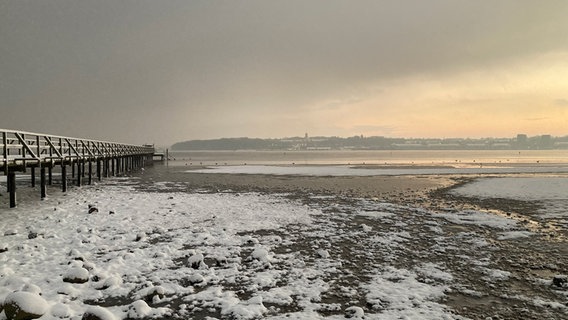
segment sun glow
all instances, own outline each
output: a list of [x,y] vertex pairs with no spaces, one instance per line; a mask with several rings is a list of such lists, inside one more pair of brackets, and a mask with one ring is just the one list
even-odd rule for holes
[[[314,115],[329,123],[338,123],[340,128],[353,134],[402,136],[409,137],[471,137],[510,136],[516,133],[566,135],[568,126],[568,101],[563,99],[568,81],[568,53],[555,53],[535,57],[504,66],[478,70],[468,70],[452,75],[427,75],[415,76],[374,85],[367,97],[359,99],[351,98],[327,108],[319,107]],[[321,104],[329,106],[329,102]]]

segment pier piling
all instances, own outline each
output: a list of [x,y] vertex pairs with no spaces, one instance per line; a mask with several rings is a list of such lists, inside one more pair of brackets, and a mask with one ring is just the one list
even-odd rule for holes
[[66,171],[67,165],[66,167],[65,163],[62,163],[61,168],[61,178],[62,188],[62,192],[66,192],[67,190],[67,180]]
[[40,187],[41,199],[44,199],[46,196],[46,170],[45,166],[41,166],[40,171]]
[[13,170],[8,170],[7,175],[7,187],[9,194],[9,204],[10,208],[12,208],[16,207],[16,174]]

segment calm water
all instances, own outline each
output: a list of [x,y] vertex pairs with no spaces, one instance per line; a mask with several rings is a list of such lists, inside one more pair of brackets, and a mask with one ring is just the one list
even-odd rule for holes
[[323,164],[387,164],[391,165],[402,164],[426,164],[463,166],[483,164],[505,165],[532,164],[568,164],[568,150],[435,150],[386,150],[372,151],[360,150],[356,151],[344,150],[328,150],[324,151],[170,151],[171,165],[235,165],[244,164],[271,165],[306,164],[312,165]]

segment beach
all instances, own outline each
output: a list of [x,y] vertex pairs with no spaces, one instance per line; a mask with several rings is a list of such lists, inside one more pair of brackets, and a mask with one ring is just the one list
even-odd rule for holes
[[[7,301],[12,291],[26,291],[41,297],[47,305],[43,318],[63,318],[80,319],[86,314],[99,314],[104,319],[185,319],[189,318],[230,319],[343,319],[347,318],[374,319],[565,319],[568,311],[566,216],[552,212],[563,212],[562,192],[552,193],[548,202],[533,200],[543,196],[527,191],[532,182],[563,189],[565,173],[444,174],[416,174],[413,168],[403,175],[331,175],[326,171],[319,175],[269,173],[280,168],[240,166],[229,173],[216,173],[214,166],[156,165],[128,176],[107,179],[100,183],[75,189],[65,194],[52,189],[46,200],[24,199],[17,209],[1,209],[0,300]],[[65,281],[65,275],[86,272],[85,282],[73,283]],[[515,191],[500,197],[498,185]],[[429,170],[442,170],[444,166],[429,166]],[[491,195],[477,194],[479,190],[486,190]],[[303,166],[294,170],[311,170]]]

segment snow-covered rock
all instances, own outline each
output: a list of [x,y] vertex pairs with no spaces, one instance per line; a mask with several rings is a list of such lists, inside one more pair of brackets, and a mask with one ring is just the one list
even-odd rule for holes
[[196,269],[203,269],[207,268],[207,266],[204,262],[204,257],[202,253],[201,252],[197,252],[187,259],[187,263],[189,267]]
[[32,284],[27,284],[23,287],[22,291],[23,291],[36,294],[39,295],[41,295],[41,289],[39,286]]
[[127,318],[130,319],[142,319],[149,315],[152,310],[152,309],[145,301],[141,300],[137,300],[128,306]]
[[61,303],[57,303],[51,307],[50,314],[55,318],[63,319],[68,318],[70,318],[71,315],[70,308],[68,305]]
[[256,247],[251,254],[251,258],[252,258],[259,261],[267,263],[270,263],[272,259],[271,258],[269,254],[269,251],[264,248],[259,246],[260,247]]
[[140,233],[137,233],[135,241],[140,241],[145,240],[147,236],[146,233],[142,232],[138,232]]
[[63,280],[64,282],[73,283],[84,283],[88,281],[89,279],[89,272],[85,268],[79,267],[71,267],[63,276]]
[[358,319],[363,317],[364,315],[364,311],[362,308],[354,306],[353,306],[345,309],[345,317],[348,318],[353,318]]
[[108,289],[112,287],[120,286],[122,284],[122,280],[120,277],[116,276],[111,276],[107,278],[99,281],[95,286],[96,289],[100,290],[104,290]]
[[4,232],[5,237],[6,236],[11,236],[19,234],[17,233],[19,232],[15,229],[9,229]]
[[150,286],[150,287],[143,289],[138,293],[137,297],[138,297],[144,300],[149,303],[157,303],[162,299],[165,297],[165,292],[166,292],[164,288],[160,286]]
[[222,314],[229,314],[233,317],[237,319],[248,319],[259,318],[263,316],[269,310],[263,305],[263,301],[261,296],[255,296],[246,301],[239,301],[235,304],[229,307],[222,310]]
[[105,308],[98,306],[91,306],[86,310],[81,319],[84,320],[115,320],[117,319],[115,315]]
[[8,319],[16,320],[35,319],[43,316],[48,311],[49,307],[48,303],[43,298],[37,294],[28,292],[21,291],[9,294],[4,301],[4,311]]
[[205,281],[205,279],[201,274],[195,273],[188,277],[188,280],[192,285],[201,284]]
[[319,257],[324,259],[328,259],[330,256],[329,252],[327,251],[329,250],[322,249],[318,249],[317,252],[316,252]]

